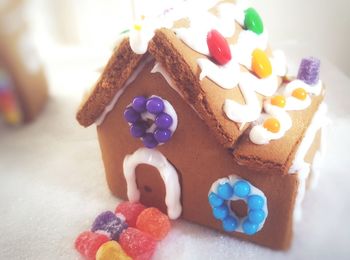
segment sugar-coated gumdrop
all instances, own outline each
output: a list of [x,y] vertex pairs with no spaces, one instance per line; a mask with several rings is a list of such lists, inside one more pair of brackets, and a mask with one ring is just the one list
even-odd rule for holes
[[158,240],[162,240],[168,233],[171,227],[171,224],[169,219],[167,215],[163,214],[159,209],[152,207],[144,210],[141,213],[137,218],[136,227],[140,230],[150,235],[155,239]]
[[111,241],[104,243],[98,250],[96,254],[96,260],[132,260],[132,258],[127,255],[124,251],[120,245],[120,244],[115,241]]
[[109,237],[107,235],[96,233],[89,231],[87,231],[80,234],[75,241],[75,247],[76,249],[82,256],[93,259],[95,258],[96,253],[101,245],[109,241]]
[[123,215],[124,216],[129,227],[136,227],[136,222],[137,218],[139,215],[146,207],[140,203],[136,202],[121,202],[116,208],[115,213],[119,213]]
[[223,65],[224,65],[230,61],[232,57],[231,55],[231,51],[227,41],[217,30],[212,30],[208,33],[207,38],[207,43],[209,50],[210,54],[218,64]]
[[126,253],[130,256],[135,260],[147,260],[151,259],[156,247],[157,243],[151,236],[135,228],[127,228],[121,235],[119,241],[120,244]]
[[99,230],[107,232],[113,240],[118,240],[119,237],[123,230],[127,228],[127,224],[124,219],[120,219],[122,218],[116,216],[113,212],[109,211],[106,211],[97,216],[92,226],[91,231],[95,232],[95,231]]
[[310,85],[314,85],[318,83],[319,79],[320,69],[320,60],[316,58],[312,57],[302,59],[299,69],[297,78],[301,80]]

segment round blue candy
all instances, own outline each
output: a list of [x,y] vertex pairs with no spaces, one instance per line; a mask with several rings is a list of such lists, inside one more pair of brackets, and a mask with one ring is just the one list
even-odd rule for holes
[[248,218],[251,223],[258,224],[262,223],[265,218],[265,212],[263,210],[259,209],[257,210],[249,210],[248,214]]
[[216,219],[221,220],[225,219],[229,214],[229,211],[227,206],[226,205],[222,205],[218,207],[214,207],[213,210],[213,214]]
[[172,125],[173,121],[172,117],[169,114],[165,113],[160,113],[156,118],[155,123],[158,128],[163,129],[167,129]]
[[218,193],[218,195],[222,198],[226,200],[229,200],[233,195],[233,190],[232,186],[228,183],[223,183],[225,184],[220,184],[217,189]]
[[140,123],[134,123],[136,124],[132,124],[130,128],[130,132],[133,137],[138,138],[142,137],[145,133],[146,129],[144,125]]
[[252,209],[256,210],[257,209],[262,209],[264,205],[265,202],[263,197],[262,197],[258,195],[253,195],[249,196],[247,201],[248,205],[249,208]]
[[140,113],[145,112],[146,110],[146,105],[147,99],[145,97],[141,96],[138,96],[134,98],[132,102],[132,106],[134,110]]
[[143,137],[142,139],[144,146],[151,149],[156,147],[158,144],[157,140],[155,139],[153,134],[151,133],[146,133]]
[[140,114],[131,107],[129,107],[125,109],[124,114],[124,118],[125,118],[127,122],[131,123],[135,123],[141,118]]
[[164,143],[168,141],[171,137],[171,131],[168,129],[156,129],[154,133],[154,137],[157,141],[159,143]]
[[222,222],[223,229],[228,232],[232,232],[235,231],[238,225],[238,223],[237,219],[231,216],[227,216]]
[[216,194],[212,192],[211,192],[208,197],[209,202],[212,207],[216,207],[221,206],[224,202],[225,201]]
[[256,233],[258,229],[258,225],[250,222],[249,219],[245,219],[242,225],[242,228],[245,234],[250,235],[252,235]]
[[164,104],[163,100],[157,97],[152,97],[151,99],[150,97],[146,103],[146,107],[147,111],[151,113],[156,115],[162,112],[163,112],[164,108]]
[[239,180],[241,181],[236,182],[234,186],[234,194],[239,197],[243,198],[249,195],[250,191],[250,186],[248,182],[243,180]]

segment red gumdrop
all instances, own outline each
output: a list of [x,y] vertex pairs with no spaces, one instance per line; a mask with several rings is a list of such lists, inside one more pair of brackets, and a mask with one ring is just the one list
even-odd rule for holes
[[101,245],[109,241],[110,240],[108,236],[103,234],[95,233],[94,233],[90,231],[85,231],[79,235],[75,241],[75,247],[78,252],[83,256],[89,259],[95,259],[95,257],[96,253]]
[[127,202],[123,202],[118,205],[115,210],[115,213],[119,213],[123,215],[124,216],[129,227],[136,227],[136,222],[137,218],[139,215],[146,207],[140,203],[136,202],[129,202],[125,201]]
[[223,65],[224,65],[230,61],[232,57],[231,56],[231,51],[228,43],[226,39],[216,30],[211,30],[207,35],[207,43],[209,50],[210,54],[218,64]]
[[140,215],[138,216],[136,224],[136,228],[148,234],[154,238],[156,240],[161,240],[169,233],[171,226],[170,220],[169,220],[168,216],[164,214],[159,210],[156,208],[152,207],[146,209],[142,211]]
[[156,248],[157,242],[149,235],[133,227],[125,229],[119,238],[119,242],[125,252],[135,260],[147,260],[151,259],[152,255],[153,255]]

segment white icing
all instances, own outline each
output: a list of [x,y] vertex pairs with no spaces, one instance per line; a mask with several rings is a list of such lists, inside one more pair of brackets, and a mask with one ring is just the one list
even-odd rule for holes
[[288,113],[284,109],[277,106],[272,105],[268,99],[264,103],[264,109],[267,114],[263,114],[262,117],[265,118],[269,117],[268,114],[275,118],[280,122],[280,130],[276,133],[271,132],[264,128],[262,124],[256,125],[252,128],[249,134],[250,139],[253,143],[261,145],[263,144],[267,144],[270,140],[274,140],[279,139],[284,136],[285,132],[290,129],[292,125],[292,121]]
[[147,24],[148,23],[144,22],[139,24],[142,28],[139,30],[134,29],[136,28],[132,28],[130,32],[130,46],[134,53],[139,54],[143,54],[147,52],[149,41],[153,38],[155,30],[158,28],[151,23]]
[[[239,176],[233,175],[227,176],[229,177],[219,179],[212,184],[210,189],[208,195],[213,192],[213,193],[217,193],[218,186],[227,183],[229,183],[232,187],[237,181],[242,180]],[[263,222],[259,224],[257,231],[260,231],[264,225],[265,222],[268,216],[267,198],[266,197],[263,192],[254,186],[250,183],[250,194],[248,195],[257,195],[261,196],[264,200],[264,205],[262,209],[263,210],[265,214],[265,218]],[[232,210],[230,205],[230,201],[234,201],[241,200],[245,202],[248,206],[247,199],[247,197],[242,198],[235,195],[231,197],[231,199],[227,201],[227,206],[229,210],[231,215],[235,217],[238,221],[238,226],[236,230],[234,231],[238,232],[243,233],[242,225],[244,221],[247,217],[239,218]]]
[[[308,94],[305,100],[300,100],[292,96],[292,92],[297,88],[303,87],[309,94],[320,95],[322,90],[322,83],[320,80],[315,86],[311,86],[299,80],[294,80],[285,87],[283,92],[285,96],[286,100],[286,104],[284,108],[272,105],[269,100],[265,100],[264,105],[264,109],[266,113],[261,115],[260,118],[252,128],[249,135],[251,141],[256,144],[260,145],[269,143],[269,141],[278,139],[282,138],[285,134],[292,126],[292,121],[289,114],[285,111],[292,110],[303,110],[310,106],[311,102],[310,96]],[[268,115],[272,116],[278,120],[280,124],[280,130],[276,133],[271,132],[263,127],[263,119],[267,119]]]
[[151,62],[154,59],[150,57],[146,57],[148,58],[146,59],[139,64],[132,74],[125,83],[121,89],[117,91],[117,92],[111,101],[104,109],[104,110],[100,116],[96,119],[95,124],[97,125],[101,125],[108,114],[115,106],[121,96],[124,92],[127,87],[134,81],[143,69],[147,63]]
[[24,65],[25,65],[28,72],[33,74],[37,73],[40,69],[41,67],[41,63],[39,59],[39,55],[32,41],[31,40],[29,33],[26,32],[21,35],[20,38],[17,43],[18,47],[18,52],[21,56],[21,59]]
[[328,122],[326,117],[327,109],[327,104],[321,104],[318,109],[313,118],[311,123],[306,131],[303,139],[299,146],[294,159],[291,167],[289,171],[290,174],[294,174],[298,173],[299,183],[294,212],[294,220],[297,221],[301,219],[301,204],[304,198],[305,191],[306,187],[306,181],[309,175],[310,171],[310,164],[305,161],[305,157],[313,142],[315,138],[317,132]]
[[232,60],[224,66],[219,66],[208,59],[204,58],[201,58],[196,61],[201,69],[200,80],[201,80],[205,77],[209,78],[221,87],[225,89],[232,89],[237,86],[240,79],[241,72],[240,71],[240,67],[236,61]]
[[124,177],[125,177],[127,185],[127,193],[129,201],[136,202],[140,200],[140,192],[137,186],[136,179],[136,167],[141,164],[145,164],[150,165],[156,168],[159,172],[164,182],[166,189],[165,203],[167,204],[168,215],[170,219],[177,219],[181,214],[182,210],[181,201],[180,203],[181,190],[177,172],[175,168],[170,164],[166,158],[162,153],[155,149],[140,148],[133,153],[133,154],[125,156],[123,164]]

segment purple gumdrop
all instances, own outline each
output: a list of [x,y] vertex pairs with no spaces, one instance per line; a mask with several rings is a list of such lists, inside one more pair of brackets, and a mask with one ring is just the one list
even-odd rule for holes
[[171,131],[168,129],[158,129],[154,132],[154,136],[157,141],[157,142],[162,143],[164,143],[168,141],[171,137]]
[[130,132],[133,137],[138,138],[142,137],[145,133],[146,129],[145,125],[141,123],[134,123],[130,128]]
[[127,122],[131,123],[135,123],[136,122],[141,118],[139,113],[136,111],[131,107],[127,107],[124,112],[124,118],[125,118]]
[[146,133],[143,137],[142,139],[145,147],[150,148],[150,149],[156,147],[158,144],[157,140],[155,139],[153,134],[151,133]]
[[168,114],[164,113],[160,113],[156,118],[155,123],[158,128],[163,129],[167,129],[172,125],[173,121],[172,117]]
[[92,232],[101,231],[108,232],[112,240],[118,240],[120,235],[124,229],[128,227],[127,223],[123,220],[115,215],[114,213],[110,211],[106,211],[97,216],[97,217],[94,222],[91,229]]
[[158,97],[151,97],[153,98],[149,98],[146,104],[146,107],[147,111],[153,114],[157,114],[156,115],[162,112],[163,112],[164,108],[164,104],[163,100]]
[[313,85],[317,84],[319,80],[320,68],[320,60],[316,58],[312,57],[302,59],[299,69],[298,75],[297,79],[304,81],[306,84]]
[[146,111],[146,105],[147,99],[145,97],[141,96],[138,96],[134,98],[132,104],[133,109],[138,112],[141,113]]

